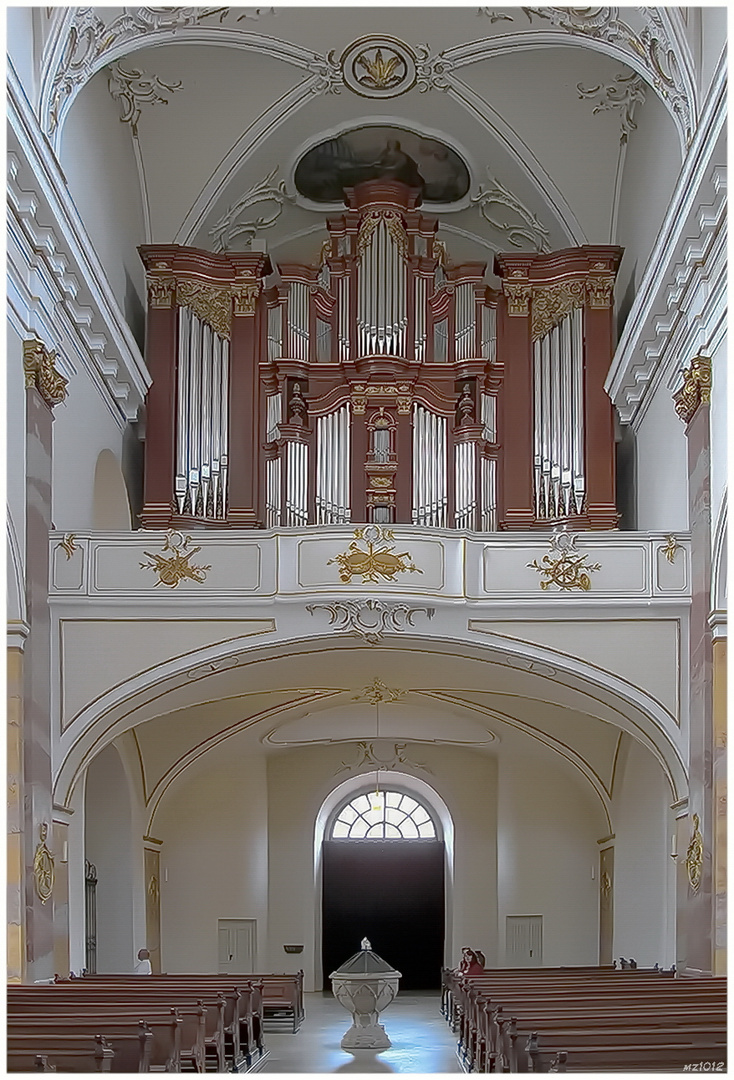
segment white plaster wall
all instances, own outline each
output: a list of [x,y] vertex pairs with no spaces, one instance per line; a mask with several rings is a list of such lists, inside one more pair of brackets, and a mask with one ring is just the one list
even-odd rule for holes
[[625,250],[615,288],[615,298],[618,309],[625,318],[645,271],[646,265],[666,213],[682,164],[679,136],[669,113],[655,92],[648,87],[644,104],[635,111],[636,130],[630,134],[625,157],[616,233],[613,242],[622,246]]
[[688,526],[688,502],[687,481],[688,471],[685,426],[675,412],[673,397],[665,382],[661,382],[652,397],[644,416],[635,431],[637,443],[636,472],[637,500],[637,529],[642,530],[686,530]]
[[613,831],[615,835],[614,876],[614,957],[635,958],[639,966],[669,965],[675,962],[674,899],[674,865],[670,855],[673,826],[670,811],[671,792],[660,768],[650,753],[637,742],[626,736],[627,744],[624,756],[620,755],[621,776],[616,778],[613,802]]
[[[268,760],[270,883],[269,891],[270,949],[268,962],[273,970],[281,970],[284,962],[283,943],[303,942],[305,947],[297,962],[304,968],[306,989],[320,988],[320,946],[315,929],[320,920],[320,885],[314,870],[314,826],[320,807],[328,793],[348,775],[337,771],[348,754],[344,745],[294,748],[271,755]],[[440,794],[453,819],[455,844],[451,924],[452,954],[446,959],[453,963],[459,962],[461,946],[468,942],[484,951],[489,964],[496,963],[496,764],[492,756],[457,747],[420,745],[418,759],[433,771],[416,773]]]
[[498,810],[498,861],[499,965],[505,965],[506,917],[510,915],[543,915],[543,966],[597,964],[599,945],[598,914],[598,883],[591,875],[598,865],[598,840],[609,832],[601,804],[586,781],[555,752],[533,748],[529,740],[513,740],[512,748],[503,741],[499,771]]
[[728,359],[726,342],[723,342],[712,356],[712,387],[710,415],[711,465],[711,525],[713,542],[727,487],[728,466],[727,407]]
[[119,106],[108,93],[108,73],[103,69],[81,90],[64,124],[59,158],[73,200],[104,269],[116,299],[141,348],[144,322],[144,271],[135,246],[145,242],[140,183],[135,161],[129,125],[121,123]]
[[9,5],[5,7],[6,45],[7,53],[19,77],[29,101],[34,104],[37,93],[37,71],[36,54],[37,50],[34,40],[34,9],[30,7],[17,7]]
[[233,737],[203,756],[181,775],[166,793],[151,826],[151,835],[163,842],[161,850],[161,892],[162,970],[170,972],[216,972],[218,968],[218,919],[257,919],[257,968],[266,971],[265,946],[267,936],[267,803],[264,759],[257,753],[248,753],[243,738]]
[[86,857],[97,868],[97,972],[117,973],[132,972],[137,950],[134,934],[134,852],[135,840],[132,827],[132,803],[127,776],[118,752],[111,744],[92,761],[87,772],[85,810]]
[[21,338],[12,326],[8,326],[6,364],[6,442],[7,464],[6,496],[8,508],[18,545],[20,555],[24,560],[25,546],[25,495],[26,451],[25,444],[26,416],[25,395]]
[[702,7],[700,15],[702,31],[699,84],[702,103],[704,100],[716,66],[727,41],[727,27],[728,7],[723,5]]
[[96,386],[87,370],[81,369],[70,379],[66,400],[54,409],[52,519],[55,528],[75,532],[96,528],[94,507],[95,472],[99,455],[102,450],[109,450],[120,464],[122,454],[123,432],[120,419],[113,411],[101,388]]

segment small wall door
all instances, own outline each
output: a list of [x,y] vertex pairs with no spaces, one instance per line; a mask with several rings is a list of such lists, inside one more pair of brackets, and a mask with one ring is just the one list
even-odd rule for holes
[[542,916],[506,916],[506,965],[512,967],[527,967],[542,966]]
[[219,974],[245,974],[254,972],[256,960],[256,919],[219,919],[218,924],[218,940]]

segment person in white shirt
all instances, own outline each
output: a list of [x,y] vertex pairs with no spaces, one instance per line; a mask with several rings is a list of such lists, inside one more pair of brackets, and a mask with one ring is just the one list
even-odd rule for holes
[[138,961],[135,966],[134,973],[138,975],[148,975],[152,974],[152,967],[150,959],[150,954],[148,950],[143,948],[138,951]]

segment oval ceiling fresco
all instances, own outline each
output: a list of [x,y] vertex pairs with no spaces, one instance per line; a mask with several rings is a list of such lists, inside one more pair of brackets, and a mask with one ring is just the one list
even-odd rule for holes
[[342,203],[345,189],[371,179],[395,179],[421,189],[423,202],[447,204],[461,200],[469,191],[470,181],[468,169],[456,152],[444,143],[409,130],[385,125],[366,125],[342,133],[311,148],[298,162],[294,179],[297,190],[305,198],[318,203]]

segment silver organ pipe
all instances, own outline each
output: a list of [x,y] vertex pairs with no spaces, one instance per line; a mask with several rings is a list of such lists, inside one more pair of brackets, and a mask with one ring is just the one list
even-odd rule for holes
[[291,526],[303,525],[308,523],[308,448],[306,444],[295,440],[287,441],[286,470],[285,526]]
[[535,505],[537,517],[549,519],[582,512],[586,485],[584,464],[583,357],[583,310],[575,309],[543,337],[534,342],[534,438]]
[[455,297],[455,360],[461,360],[470,358],[475,355],[475,300],[474,287],[472,283],[463,283],[456,286]]
[[293,281],[290,285],[288,301],[289,357],[295,359],[308,360],[309,332],[309,287],[307,283],[300,281]]
[[339,279],[338,288],[339,303],[338,322],[339,357],[341,361],[349,360],[350,356],[349,281],[348,277],[344,276]]
[[426,360],[426,339],[427,335],[426,322],[427,278],[417,275],[414,280],[415,298],[415,357],[417,361],[422,362]]
[[282,307],[279,305],[268,309],[268,360],[272,360],[282,357]]
[[402,226],[398,217],[389,213],[365,219],[360,232],[358,266],[357,339],[359,356],[374,354],[405,356],[407,318],[406,289],[407,266],[404,247],[394,235]]
[[448,361],[448,320],[444,319],[434,324],[434,362],[444,363]]
[[279,426],[282,422],[282,394],[279,392],[267,396],[266,401],[266,441],[271,442],[277,440],[280,436]]
[[496,460],[492,458],[481,458],[481,486],[482,508],[482,520],[481,525],[482,531],[494,531],[497,527]]
[[413,410],[413,505],[412,518],[414,524],[442,527],[446,526],[447,498],[446,447],[447,419],[431,412],[419,404],[415,404]]
[[481,357],[488,359],[493,363],[496,362],[497,316],[496,307],[491,307],[485,304],[481,308]]
[[497,400],[495,395],[482,392],[480,404],[481,412],[481,421],[483,425],[483,437],[487,442],[496,443],[497,433],[496,406]]
[[475,529],[476,501],[476,442],[460,442],[456,445],[455,454],[455,528]]
[[281,525],[281,459],[277,457],[266,461],[266,528],[273,528]]
[[343,524],[350,520],[349,492],[350,466],[349,436],[350,430],[350,406],[346,404],[334,412],[318,418],[317,427],[316,508],[316,524]]
[[179,513],[208,518],[224,517],[226,513],[226,475],[227,469],[229,393],[228,389],[229,343],[185,307],[179,309],[179,360],[178,364],[175,498]]

